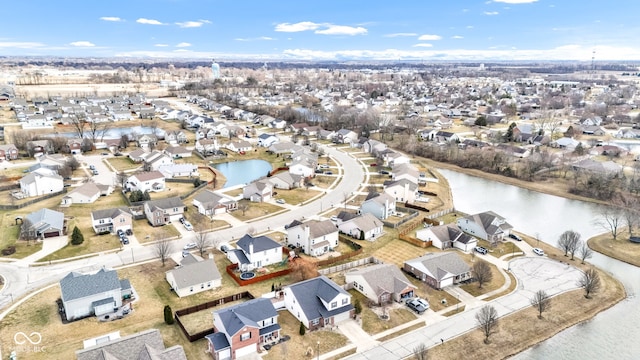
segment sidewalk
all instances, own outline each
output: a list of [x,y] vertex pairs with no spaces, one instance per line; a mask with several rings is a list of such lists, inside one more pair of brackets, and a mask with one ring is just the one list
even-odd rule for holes
[[20,267],[28,267],[29,265],[46,256],[53,253],[67,245],[68,241],[68,236],[57,236],[59,237],[49,238],[42,240],[42,249],[26,257],[16,261],[13,264]]

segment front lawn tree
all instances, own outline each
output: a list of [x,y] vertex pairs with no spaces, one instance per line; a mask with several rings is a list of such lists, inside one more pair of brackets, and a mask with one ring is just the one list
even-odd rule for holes
[[210,240],[209,239],[209,234],[203,231],[195,233],[195,241],[196,247],[199,252],[199,253],[202,258],[206,250],[211,244]]
[[599,276],[596,270],[591,268],[584,272],[582,276],[578,281],[578,286],[584,289],[585,293],[585,298],[590,299],[592,294],[598,291],[601,285]]
[[427,360],[428,358],[428,350],[427,346],[423,343],[421,343],[415,347],[413,352],[415,360]]
[[483,260],[479,260],[473,264],[472,269],[475,278],[478,282],[480,288],[482,288],[483,284],[488,282],[492,280],[492,272],[491,267],[488,262]]
[[79,245],[83,243],[84,242],[84,238],[83,235],[80,230],[77,226],[74,226],[74,227],[71,238],[71,244],[74,245]]
[[534,295],[531,301],[531,305],[539,312],[538,318],[542,320],[542,313],[550,308],[550,296],[543,290],[538,290]]
[[168,240],[164,239],[155,243],[154,248],[156,256],[160,258],[163,268],[165,264],[167,259],[168,259],[173,247],[171,242]]
[[498,323],[498,315],[497,311],[494,306],[489,305],[485,305],[476,313],[475,317],[479,325],[479,326],[485,337],[484,342],[485,344],[489,344],[489,338],[492,334],[496,332],[496,328]]
[[[558,240],[558,247],[564,251],[564,256],[568,256],[569,252],[570,253],[574,254],[579,245],[581,240],[580,239],[581,235],[573,230],[568,230],[561,234]],[[573,260],[573,254],[572,257]]]

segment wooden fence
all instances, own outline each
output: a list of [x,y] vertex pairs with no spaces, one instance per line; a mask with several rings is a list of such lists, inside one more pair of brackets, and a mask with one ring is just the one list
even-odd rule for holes
[[9,205],[0,205],[0,210],[12,210],[19,209],[38,202],[57,196],[63,194],[67,193],[67,189],[63,188],[62,190],[57,192],[45,195],[19,204]]
[[320,269],[318,272],[322,275],[326,275],[347,270],[352,268],[361,266],[369,264],[379,264],[384,262],[374,257],[365,258],[356,260],[343,264],[332,266],[324,269]]
[[399,222],[395,223],[391,223],[386,221],[382,221],[385,227],[386,226],[392,228],[397,228],[419,215],[419,211],[403,207],[398,207],[397,206],[396,211],[401,212],[407,214]]
[[348,245],[354,250],[348,253],[343,254],[339,256],[333,257],[323,260],[316,262],[317,266],[320,267],[326,266],[351,258],[360,255],[363,251],[362,246],[357,243],[353,241],[348,237],[344,235],[340,234],[339,237],[339,241]]
[[282,270],[262,275],[258,275],[255,270],[254,272],[256,276],[250,279],[242,279],[237,275],[235,271],[238,267],[237,263],[226,266],[226,271],[236,282],[240,286],[244,286],[260,282],[271,279],[277,277],[286,275],[290,273],[291,269],[287,268]]
[[255,298],[250,292],[246,291],[245,292],[239,293],[222,298],[220,298],[201,304],[175,311],[174,318],[179,327],[186,337],[192,342],[199,340],[210,334],[214,333],[214,327],[192,334],[189,333],[181,322],[180,317],[186,315],[215,307],[226,303],[248,298],[250,300]]

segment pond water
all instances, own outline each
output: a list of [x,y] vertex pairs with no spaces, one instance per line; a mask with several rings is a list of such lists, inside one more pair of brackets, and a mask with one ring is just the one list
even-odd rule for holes
[[[517,187],[448,170],[439,170],[449,181],[456,209],[468,213],[474,213],[491,210],[506,218],[516,230],[535,237],[555,247],[560,234],[567,230],[573,230],[579,232],[584,240],[606,231],[593,222],[598,217],[600,206],[591,203],[549,195]],[[640,342],[636,341],[640,334],[640,313],[639,309],[640,301],[635,295],[640,289],[640,268],[627,264],[597,253],[589,261],[602,269],[608,271],[623,283],[628,294],[628,298],[610,309],[602,312],[588,322],[571,327],[548,340],[513,357],[513,359],[640,359]]]
[[241,184],[247,184],[259,178],[267,175],[272,169],[271,165],[268,161],[254,159],[254,160],[235,161],[211,165],[216,169],[220,171],[226,178],[226,182],[223,188],[226,188]]

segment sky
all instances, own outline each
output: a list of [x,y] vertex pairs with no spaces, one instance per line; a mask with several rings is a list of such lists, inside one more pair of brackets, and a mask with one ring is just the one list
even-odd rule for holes
[[255,1],[251,0],[110,0],[106,1],[50,0],[14,0],[4,2],[1,8],[3,29],[0,33],[0,56],[102,57],[243,60],[269,61],[284,60],[340,61],[351,60],[419,61],[452,60],[480,61],[487,60],[570,60],[575,61],[640,60],[640,0],[414,0],[396,1],[324,0],[320,1],[288,0]]

